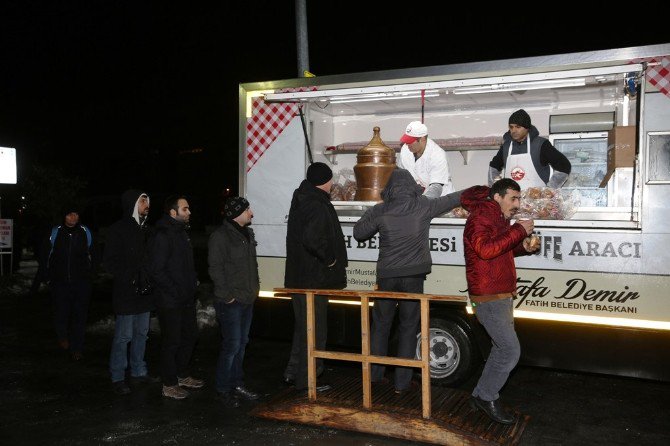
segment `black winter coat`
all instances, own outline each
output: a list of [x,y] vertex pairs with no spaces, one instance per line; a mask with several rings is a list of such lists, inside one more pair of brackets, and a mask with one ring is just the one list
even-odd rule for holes
[[137,293],[137,286],[148,273],[146,267],[148,254],[147,245],[151,229],[145,225],[141,225],[132,217],[138,198],[144,193],[139,190],[129,190],[122,195],[123,218],[116,222],[109,228],[104,252],[103,267],[114,276],[113,291],[113,309],[115,314],[122,315],[128,315],[144,313],[150,311],[154,308],[154,295],[141,295]]
[[46,274],[46,280],[54,282],[71,282],[85,280],[90,281],[92,276],[93,269],[92,250],[88,245],[88,240],[84,229],[79,223],[72,228],[62,225],[56,234],[53,249],[48,236],[42,251],[45,259],[43,263],[47,265]]
[[150,247],[149,266],[150,276],[155,285],[156,304],[157,308],[181,308],[195,305],[195,293],[197,285],[197,277],[194,265],[193,250],[186,228],[185,224],[165,214],[156,224],[155,233]]
[[[289,213],[286,244],[285,288],[298,288],[342,289],[347,286],[346,268],[348,262],[343,233],[335,210],[328,194],[304,180],[294,192]],[[334,262],[334,266],[328,267]]]

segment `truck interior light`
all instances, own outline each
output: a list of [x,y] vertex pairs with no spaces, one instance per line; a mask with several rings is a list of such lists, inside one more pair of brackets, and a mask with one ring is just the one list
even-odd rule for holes
[[[330,103],[333,104],[347,103],[362,102],[385,100],[414,99],[421,98],[421,92],[415,92],[399,92],[379,93],[375,93],[360,95],[342,96],[330,98]],[[426,91],[423,97],[435,97],[439,96],[439,91]]]
[[545,89],[570,87],[585,86],[586,82],[584,78],[577,78],[573,79],[564,79],[542,80],[513,83],[504,83],[454,88],[453,93],[458,95],[463,94],[474,94],[500,92]]

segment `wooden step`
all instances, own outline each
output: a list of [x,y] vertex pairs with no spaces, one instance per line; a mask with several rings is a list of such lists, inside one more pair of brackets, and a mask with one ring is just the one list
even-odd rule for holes
[[473,410],[468,403],[469,393],[460,390],[435,386],[431,389],[432,415],[430,419],[422,419],[421,391],[418,387],[402,394],[395,394],[392,383],[374,384],[372,390],[372,411],[363,408],[361,378],[349,376],[340,376],[330,381],[333,389],[317,394],[317,402],[309,403],[306,392],[297,392],[293,387],[285,390],[266,403],[259,404],[249,414],[258,417],[347,430],[436,444],[463,445],[516,445],[531,417],[514,410],[514,422],[509,426],[492,421],[479,410]]

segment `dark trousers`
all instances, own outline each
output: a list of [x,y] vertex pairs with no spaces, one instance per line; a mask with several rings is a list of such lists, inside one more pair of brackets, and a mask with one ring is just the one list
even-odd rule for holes
[[69,343],[69,349],[73,352],[83,352],[86,323],[91,293],[91,283],[87,280],[81,280],[72,282],[56,282],[52,281],[50,285],[54,315],[54,320],[55,328],[58,339],[62,341],[67,340]]
[[238,386],[243,386],[244,382],[243,364],[246,346],[248,342],[253,313],[253,304],[245,304],[235,301],[228,304],[218,300],[214,305],[222,337],[216,370],[216,391],[223,393],[227,392]]
[[[306,334],[307,320],[306,296],[301,294],[293,294],[292,301],[295,321],[294,338],[293,342],[296,346],[297,354],[297,360],[295,380],[295,386],[297,390],[307,389],[307,338]],[[326,345],[327,337],[327,313],[328,297],[324,296],[316,295],[314,299],[315,317],[315,348],[318,350],[324,350]],[[317,369],[319,365],[324,360],[317,360]]]
[[158,314],[161,332],[161,373],[162,381],[165,386],[173,386],[178,384],[178,377],[184,378],[189,376],[188,370],[191,357],[197,338],[198,331],[195,306],[174,308],[162,308],[158,310]]
[[[387,356],[389,337],[397,306],[399,310],[398,343],[397,356],[401,358],[414,358],[416,349],[417,341],[416,337],[420,322],[420,305],[419,301],[381,299],[375,299],[372,311],[371,354],[379,356]],[[379,291],[385,291],[406,292],[411,293],[423,293],[425,277],[401,277],[393,278],[378,279]],[[404,390],[409,387],[412,376],[414,372],[413,368],[403,367],[396,367],[394,383],[396,389]],[[371,369],[371,381],[379,381],[383,378],[385,369],[384,365],[373,365]]]

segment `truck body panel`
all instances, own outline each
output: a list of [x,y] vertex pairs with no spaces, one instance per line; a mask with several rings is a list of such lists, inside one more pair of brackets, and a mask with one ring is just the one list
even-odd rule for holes
[[[569,220],[535,220],[542,248],[534,255],[517,259],[518,282],[515,315],[525,363],[657,379],[670,379],[669,364],[651,365],[649,359],[657,357],[653,349],[670,340],[670,199],[670,167],[666,165],[670,150],[670,98],[667,90],[650,78],[653,69],[670,64],[670,43],[651,46],[507,60],[247,84],[240,85],[240,190],[253,205],[263,295],[272,297],[271,288],[283,286],[286,224],[292,193],[302,180],[309,162],[305,145],[305,131],[315,161],[327,162],[334,171],[336,181],[352,180],[357,148],[371,139],[373,126],[380,126],[382,139],[394,146],[409,121],[421,119],[421,93],[424,97],[423,111],[430,138],[439,141],[446,152],[455,190],[487,182],[488,163],[497,151],[510,114],[521,107],[527,110],[541,135],[552,139],[565,137],[565,130],[557,131],[551,119],[559,116],[575,135],[593,130],[592,114],[612,115],[611,130],[635,126],[635,148],[632,166],[607,166],[607,203],[599,206],[579,206]],[[462,239],[465,219],[442,216],[433,220],[429,241],[434,267],[426,282],[426,293],[467,295]],[[375,264],[378,253],[377,237],[360,244],[352,238],[353,225],[374,202],[335,201],[350,259],[348,271],[349,289],[371,289],[375,282]],[[257,132],[258,121],[274,130]],[[303,128],[299,113],[301,106],[307,127]],[[249,142],[255,138],[266,138],[264,143]],[[470,306],[458,310],[471,315]],[[616,352],[605,342],[616,342]],[[261,154],[250,161],[249,153]]]

